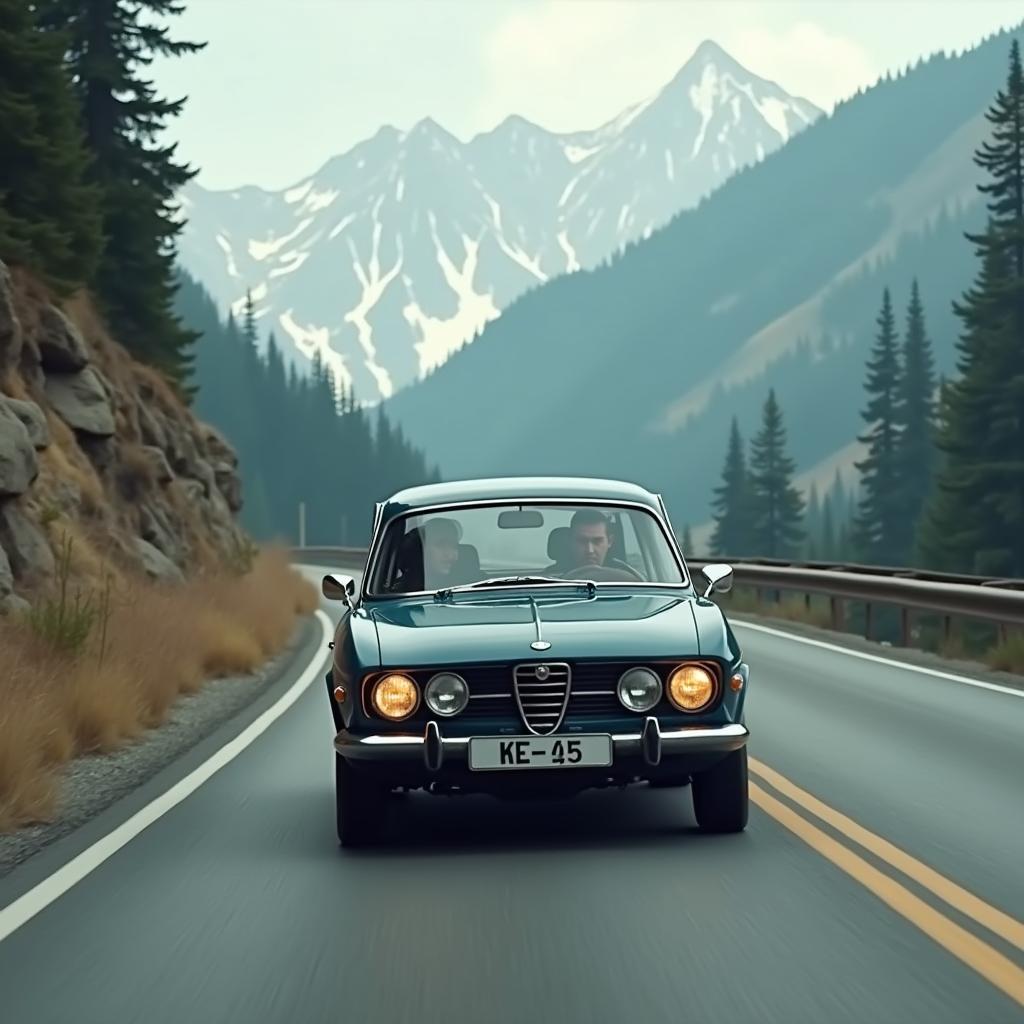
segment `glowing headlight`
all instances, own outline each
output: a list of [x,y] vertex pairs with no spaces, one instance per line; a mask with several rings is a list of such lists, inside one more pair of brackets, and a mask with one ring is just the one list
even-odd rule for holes
[[415,682],[407,676],[401,674],[393,673],[385,676],[375,683],[372,693],[372,705],[378,713],[391,720],[402,720],[413,714],[419,705],[419,691]]
[[715,677],[709,669],[701,665],[687,664],[675,669],[669,679],[668,695],[672,703],[682,711],[691,712],[699,711],[710,703],[715,695],[716,683]]
[[663,690],[661,681],[657,674],[648,668],[636,667],[624,672],[618,682],[617,691],[619,700],[627,709],[638,712],[647,711],[654,707],[661,698]]
[[435,675],[428,681],[424,693],[425,702],[435,714],[443,716],[452,716],[464,710],[469,700],[468,686],[463,678],[453,673],[443,672]]

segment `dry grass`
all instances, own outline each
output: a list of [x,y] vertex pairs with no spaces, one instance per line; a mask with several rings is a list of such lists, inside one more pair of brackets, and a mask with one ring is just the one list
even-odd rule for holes
[[0,623],[4,670],[0,685],[0,831],[51,818],[57,809],[62,764],[85,752],[114,750],[163,722],[180,694],[196,691],[209,678],[250,672],[284,647],[292,633],[297,615],[311,612],[319,603],[314,588],[292,569],[284,549],[262,550],[245,576],[211,573],[177,587],[134,581],[115,586],[105,632],[97,627],[87,646],[76,656],[58,657],[40,642],[26,621]]
[[986,656],[986,661],[991,668],[1017,674],[1024,674],[1024,633],[1018,632],[1009,635],[989,651]]
[[831,628],[831,614],[827,601],[813,600],[808,609],[802,597],[784,595],[780,601],[759,599],[753,590],[746,588],[737,588],[728,596],[728,603],[724,605],[726,614],[749,614],[769,617],[804,623],[825,629]]

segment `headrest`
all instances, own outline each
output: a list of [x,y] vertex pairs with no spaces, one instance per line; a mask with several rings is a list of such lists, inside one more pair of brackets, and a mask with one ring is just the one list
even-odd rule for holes
[[547,556],[555,562],[560,563],[566,560],[569,552],[569,544],[571,531],[569,527],[556,527],[550,532],[547,543]]
[[457,566],[460,571],[479,575],[480,570],[480,562],[478,550],[474,545],[466,544],[459,544]]

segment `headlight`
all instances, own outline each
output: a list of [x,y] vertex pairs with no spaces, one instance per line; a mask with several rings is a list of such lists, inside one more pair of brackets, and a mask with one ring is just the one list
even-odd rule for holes
[[435,714],[443,716],[452,716],[464,710],[469,700],[468,686],[463,678],[453,673],[443,672],[435,675],[428,681],[424,693],[425,702]]
[[419,703],[419,691],[415,682],[406,675],[391,673],[381,678],[374,686],[372,692],[372,702],[376,711],[386,718],[397,721],[407,718],[415,712]]
[[660,701],[663,690],[661,680],[657,674],[648,668],[636,667],[624,672],[618,682],[617,691],[619,700],[627,709],[638,712],[650,710]]
[[686,664],[675,669],[669,679],[668,694],[671,701],[678,709],[688,712],[699,711],[710,703],[715,695],[716,681],[714,674],[706,667],[694,664]]

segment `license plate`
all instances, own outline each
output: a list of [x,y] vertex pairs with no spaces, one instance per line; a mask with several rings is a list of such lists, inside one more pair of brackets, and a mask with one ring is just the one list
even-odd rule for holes
[[475,737],[469,740],[469,767],[473,770],[490,770],[536,768],[599,767],[612,765],[612,742],[609,734],[559,736]]

